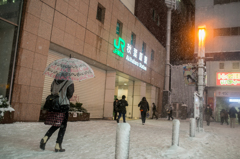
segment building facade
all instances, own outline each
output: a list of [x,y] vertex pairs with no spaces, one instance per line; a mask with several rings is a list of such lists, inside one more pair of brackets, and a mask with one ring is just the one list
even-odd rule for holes
[[[119,0],[30,0],[23,3],[22,20],[16,62],[16,69],[13,80],[13,89],[10,93],[12,97],[11,104],[15,110],[14,117],[14,121],[38,121],[41,108],[45,102],[46,96],[50,94],[50,85],[53,79],[43,75],[43,73],[48,64],[57,59],[68,57],[76,58],[84,61],[91,66],[95,74],[95,78],[80,82],[74,82],[75,90],[71,102],[80,102],[90,113],[90,118],[112,119],[113,113],[113,104],[114,98],[121,98],[122,95],[126,95],[129,105],[127,109],[127,117],[134,118],[138,118],[140,115],[138,104],[144,95],[150,104],[155,102],[161,112],[161,100],[164,80],[165,58],[165,49],[162,45],[144,25],[135,17],[130,9]],[[135,7],[130,2],[128,6]],[[118,48],[121,44],[121,49]]]
[[[236,105],[236,107],[240,107],[236,102],[239,97],[240,99],[239,90],[239,83],[238,85],[239,78],[240,68],[239,70],[240,54],[240,17],[237,15],[240,15],[240,0],[207,0],[209,1],[196,0],[195,31],[198,32],[198,26],[206,26],[205,56],[210,58],[206,58],[207,85],[205,91],[206,89],[206,104],[210,104],[214,110],[214,114],[218,121],[219,119],[219,113],[223,108],[228,110],[231,105]],[[197,55],[198,45],[198,40],[196,35],[195,44],[195,52]]]

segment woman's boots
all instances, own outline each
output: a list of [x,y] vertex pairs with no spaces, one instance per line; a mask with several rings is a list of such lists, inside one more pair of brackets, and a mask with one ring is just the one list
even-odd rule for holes
[[43,150],[45,150],[45,146],[48,140],[48,136],[45,136],[41,139],[40,144],[40,148]]
[[62,147],[60,143],[56,143],[55,150],[55,152],[64,152],[65,150],[66,149],[62,149]]
[[[47,137],[49,136],[45,136],[41,139],[40,144],[40,148],[43,150],[45,150],[45,146],[49,138]],[[65,150],[66,149],[62,149],[62,147],[60,143],[56,143],[55,150],[55,152],[64,152]]]

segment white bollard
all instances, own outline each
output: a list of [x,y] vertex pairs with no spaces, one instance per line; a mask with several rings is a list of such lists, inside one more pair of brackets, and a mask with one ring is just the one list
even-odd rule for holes
[[195,118],[190,118],[190,137],[195,137],[195,129],[196,125],[195,127],[196,123]]
[[115,155],[115,159],[128,159],[129,157],[129,153],[130,137],[130,125],[127,123],[119,123],[117,126],[116,138]]
[[173,121],[172,134],[172,145],[180,146],[179,145],[179,136],[180,122],[178,119],[174,119]]

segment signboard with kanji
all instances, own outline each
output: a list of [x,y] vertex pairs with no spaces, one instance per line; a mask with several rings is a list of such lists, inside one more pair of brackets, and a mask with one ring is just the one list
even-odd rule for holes
[[240,73],[236,72],[218,72],[216,75],[216,85],[219,86],[240,86]]

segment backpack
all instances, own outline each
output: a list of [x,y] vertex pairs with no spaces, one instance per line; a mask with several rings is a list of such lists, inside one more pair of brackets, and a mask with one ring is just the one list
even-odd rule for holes
[[60,93],[62,89],[65,85],[67,82],[68,81],[66,81],[59,91],[58,94],[51,94],[47,96],[46,101],[43,107],[43,110],[49,110],[56,111],[60,111],[61,102],[60,104],[59,101],[59,93]]

